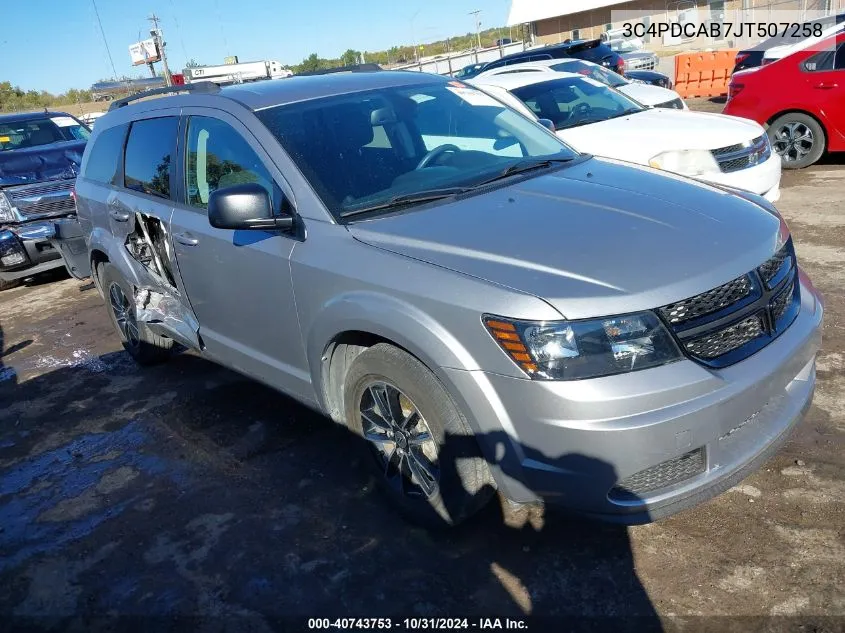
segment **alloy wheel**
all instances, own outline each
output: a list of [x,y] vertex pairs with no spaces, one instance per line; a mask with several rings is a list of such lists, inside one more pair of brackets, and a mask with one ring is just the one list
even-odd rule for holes
[[374,381],[367,385],[362,394],[359,409],[362,421],[363,435],[368,442],[387,482],[402,494],[412,497],[430,498],[437,492],[439,481],[439,470],[437,466],[437,444],[428,425],[411,399],[394,385],[381,381]]
[[109,289],[109,293],[110,305],[118,328],[124,339],[131,347],[135,347],[139,344],[140,340],[138,327],[133,308],[120,285],[116,283],[112,283]]
[[775,150],[782,158],[784,162],[795,162],[800,160],[806,156],[812,151],[815,141],[814,135],[811,129],[803,123],[799,122],[787,122],[782,125],[776,130],[772,144]]

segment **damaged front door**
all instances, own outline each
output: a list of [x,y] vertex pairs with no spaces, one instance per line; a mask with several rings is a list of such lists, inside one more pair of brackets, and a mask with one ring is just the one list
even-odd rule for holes
[[254,136],[235,118],[215,110],[186,108],[185,152],[180,162],[184,172],[184,199],[175,204],[171,222],[178,266],[200,326],[200,335],[208,354],[220,362],[283,390],[314,400],[294,300],[290,269],[290,256],[296,243],[295,238],[278,231],[216,229],[210,225],[207,214],[209,196],[214,191],[245,183],[258,183],[268,191],[274,208],[278,211],[291,196],[284,180]]
[[133,280],[137,321],[155,333],[169,337],[191,348],[199,349],[198,326],[180,283],[168,227],[173,208],[171,193],[176,189],[172,185],[179,117],[175,114],[136,121],[131,125],[125,151],[124,189],[113,191],[106,202],[112,234],[123,244],[129,255],[133,274],[126,278]]

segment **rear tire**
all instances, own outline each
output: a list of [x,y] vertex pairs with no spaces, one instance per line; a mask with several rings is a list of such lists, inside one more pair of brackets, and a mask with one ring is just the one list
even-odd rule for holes
[[781,157],[782,167],[786,169],[801,169],[809,166],[817,162],[823,154],[826,146],[826,134],[821,125],[811,116],[797,112],[791,112],[780,116],[772,122],[767,131],[773,150]]
[[[345,379],[344,398],[345,418],[350,429],[364,439],[366,460],[391,502],[408,518],[427,527],[436,528],[457,525],[482,508],[495,493],[493,481],[476,439],[466,420],[438,379],[415,357],[389,344],[380,343],[364,351],[353,361]],[[384,394],[396,414],[382,415],[378,394]],[[406,421],[392,429],[388,418]]]
[[138,364],[146,366],[160,363],[170,357],[174,340],[152,333],[144,325],[137,322],[133,287],[125,281],[114,266],[109,263],[103,263],[98,268],[98,275],[109,315],[124,348]]

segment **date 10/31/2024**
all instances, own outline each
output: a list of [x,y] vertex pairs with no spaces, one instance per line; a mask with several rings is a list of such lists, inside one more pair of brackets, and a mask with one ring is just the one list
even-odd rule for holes
[[415,617],[402,619],[382,618],[308,618],[308,630],[345,630],[350,631],[383,630],[411,631],[416,630],[523,630],[528,628],[527,621],[519,619],[493,617],[489,618],[456,618]]

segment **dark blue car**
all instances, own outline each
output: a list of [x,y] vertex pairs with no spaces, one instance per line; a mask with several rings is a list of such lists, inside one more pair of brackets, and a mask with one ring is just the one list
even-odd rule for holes
[[41,112],[0,115],[0,291],[15,286],[24,278],[64,265],[60,254],[51,243],[54,232],[53,222],[61,218],[76,215],[76,206],[72,192],[90,130],[76,118],[67,113],[46,111]]

